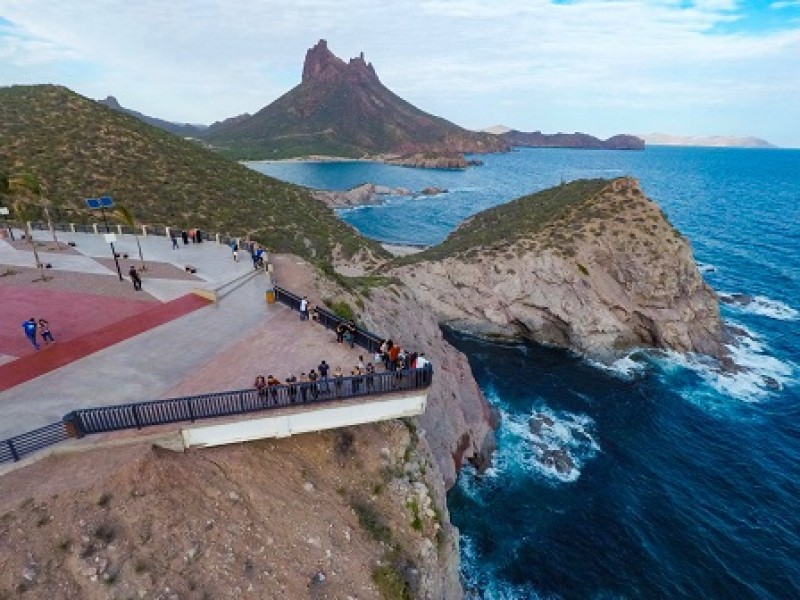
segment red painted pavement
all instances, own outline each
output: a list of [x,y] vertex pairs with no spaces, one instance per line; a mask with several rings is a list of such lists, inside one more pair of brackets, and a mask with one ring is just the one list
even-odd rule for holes
[[[208,305],[209,301],[192,293],[167,303],[158,303],[126,300],[98,296],[59,292],[41,291],[35,294],[53,295],[44,303],[51,306],[49,311],[42,303],[43,297],[34,299],[30,290],[23,290],[26,310],[34,312],[21,317],[14,312],[12,320],[10,297],[15,288],[0,290],[0,297],[2,309],[0,317],[0,353],[13,354],[7,348],[9,328],[16,333],[15,341],[21,341],[24,348],[23,357],[0,366],[0,392],[78,360],[98,351]],[[21,323],[31,316],[47,316],[56,342],[47,346],[41,344],[41,350],[36,351],[24,335]],[[67,321],[61,319],[72,313],[72,319]]]

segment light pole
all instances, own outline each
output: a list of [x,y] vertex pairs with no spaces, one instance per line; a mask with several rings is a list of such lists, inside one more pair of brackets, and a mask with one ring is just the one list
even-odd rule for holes
[[110,245],[120,282],[123,278],[114,245],[116,238],[115,234],[111,233],[105,214],[105,208],[114,206],[112,198],[108,196],[104,196],[100,198],[90,198],[86,199],[86,203],[89,208],[93,210],[100,209],[105,223],[106,229],[105,239]]
[[[7,221],[9,213],[9,208],[5,207],[0,207],[0,215],[4,216]],[[14,241],[14,237],[13,232],[11,226],[7,222],[7,229],[11,240]]]

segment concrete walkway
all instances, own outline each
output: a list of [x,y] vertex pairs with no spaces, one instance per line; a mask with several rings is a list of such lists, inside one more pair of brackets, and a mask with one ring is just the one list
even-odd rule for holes
[[[248,280],[218,302],[97,352],[80,360],[0,393],[0,440],[62,419],[65,413],[76,408],[136,402],[173,396],[250,387],[257,374],[272,374],[283,380],[291,372],[297,375],[314,367],[324,358],[332,366],[340,365],[348,374],[363,351],[335,343],[335,335],[316,324],[300,321],[296,313],[279,304],[266,305],[267,276],[261,273]],[[213,287],[253,269],[249,259],[234,263],[229,248],[211,243],[192,245],[173,251],[167,238],[140,238],[146,259],[180,264],[189,263],[198,265],[198,274]],[[60,241],[76,241],[78,251],[89,257],[109,251],[101,236],[58,233]],[[283,270],[298,272],[280,276],[283,284],[305,285],[310,279],[307,265],[293,258],[275,257]],[[82,263],[59,255],[52,266],[79,268]],[[135,245],[132,236],[122,236],[117,250],[131,252]],[[6,255],[25,252],[0,245],[0,265],[7,264]],[[152,281],[145,285],[161,286],[165,298],[171,299],[170,286]],[[197,282],[177,282],[165,280],[177,290],[179,283],[197,287]],[[34,239],[47,239],[47,232],[36,232]],[[289,287],[300,294],[307,291]]]

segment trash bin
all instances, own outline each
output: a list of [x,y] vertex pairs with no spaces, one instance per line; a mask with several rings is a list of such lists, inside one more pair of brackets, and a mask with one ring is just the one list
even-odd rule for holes
[[266,303],[271,304],[275,302],[275,293],[273,289],[268,289],[266,292]]

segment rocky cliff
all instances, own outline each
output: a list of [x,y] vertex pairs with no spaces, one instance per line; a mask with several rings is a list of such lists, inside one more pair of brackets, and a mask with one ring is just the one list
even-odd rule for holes
[[403,156],[421,152],[452,155],[467,152],[494,152],[508,149],[508,144],[497,136],[469,131],[443,119],[424,112],[402,99],[381,83],[371,63],[365,61],[363,54],[346,62],[335,56],[329,49],[325,40],[320,40],[306,55],[300,84],[255,114],[237,121],[216,124],[209,129],[205,137],[214,147],[235,158],[264,159],[317,155],[352,157],[374,156],[389,154]]
[[415,303],[433,308],[440,322],[488,337],[522,338],[566,348],[603,360],[610,360],[632,347],[653,347],[720,356],[722,329],[716,295],[700,276],[687,241],[670,224],[657,205],[643,194],[636,180],[623,178],[611,181],[601,180],[571,182],[474,215],[438,246],[407,258],[394,272],[413,292]]

